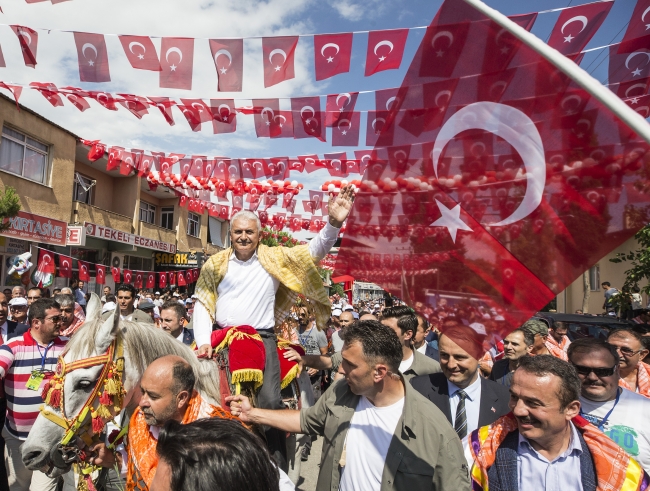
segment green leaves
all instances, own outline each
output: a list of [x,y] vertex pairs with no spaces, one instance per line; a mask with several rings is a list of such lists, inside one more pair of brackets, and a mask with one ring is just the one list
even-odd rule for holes
[[9,228],[9,223],[4,221],[6,218],[15,217],[21,208],[20,198],[15,192],[14,188],[8,186],[0,199],[0,230],[5,230]]

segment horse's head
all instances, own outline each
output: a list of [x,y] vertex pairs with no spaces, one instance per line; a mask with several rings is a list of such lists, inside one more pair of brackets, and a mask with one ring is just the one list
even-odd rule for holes
[[[22,448],[23,461],[29,469],[47,471],[51,478],[66,473],[70,466],[70,458],[65,458],[61,443],[64,438],[69,437],[69,446],[77,448],[82,445],[78,438],[84,434],[87,440],[96,428],[93,419],[97,417],[97,410],[108,368],[114,364],[108,357],[93,359],[114,351],[117,343],[113,343],[118,333],[120,317],[117,311],[104,322],[101,318],[101,304],[97,295],[93,294],[88,304],[86,322],[69,343],[63,355],[63,362],[58,363],[56,376],[48,383],[44,384],[43,395],[47,400]],[[82,428],[78,431],[73,431],[68,427],[77,422]],[[120,393],[117,397],[121,400],[122,395],[120,386]],[[87,405],[89,410],[83,412]],[[120,360],[123,368],[124,360]],[[115,359],[117,354],[110,358]]]

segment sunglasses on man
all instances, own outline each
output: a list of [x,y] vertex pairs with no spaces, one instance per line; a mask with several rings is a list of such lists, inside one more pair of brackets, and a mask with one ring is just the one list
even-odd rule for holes
[[574,364],[574,366],[579,375],[586,376],[593,372],[599,378],[612,376],[616,368],[616,365],[612,367],[604,367],[596,368],[583,366]]

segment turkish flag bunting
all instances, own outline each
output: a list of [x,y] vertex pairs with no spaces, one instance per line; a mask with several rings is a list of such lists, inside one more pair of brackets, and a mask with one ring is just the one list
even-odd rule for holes
[[72,87],[62,87],[61,90],[66,91],[65,96],[68,100],[71,103],[78,109],[83,112],[91,107],[88,101],[84,98],[89,97],[89,94],[81,89]]
[[185,272],[185,276],[187,284],[190,284],[194,282],[192,269]]
[[236,111],[233,99],[210,99],[210,109],[214,135],[215,134],[223,134],[235,132],[237,127],[236,120]]
[[317,170],[326,168],[326,163],[320,161],[317,155],[309,155],[305,156],[298,156],[299,161],[303,164],[303,169],[308,173],[311,173]]
[[78,260],[78,280],[86,282],[90,281],[89,267],[89,263],[88,263],[84,261]]
[[138,176],[143,177],[148,176],[149,173],[155,166],[156,157],[152,155],[145,155],[143,154],[140,159],[140,164],[138,167]]
[[332,177],[346,177],[347,173],[346,168],[344,163],[347,159],[347,156],[345,152],[338,153],[324,154],[324,158],[327,163],[327,168],[329,172]]
[[359,171],[363,176],[369,163],[375,158],[373,150],[355,150],[355,159],[359,161]]
[[290,37],[264,37],[262,40],[262,46],[264,77],[264,86],[269,87],[290,79],[295,78],[294,69],[294,56],[299,37],[295,36]]
[[101,265],[95,264],[96,274],[96,283],[101,285],[105,284],[105,280],[106,272],[105,266]]
[[168,275],[168,282],[170,286],[176,285],[176,273],[174,272],[169,272]]
[[124,269],[123,272],[123,282],[125,283],[132,284],[133,282],[133,271],[131,270]]
[[117,111],[116,101],[110,93],[101,92],[97,91],[88,91],[88,96],[92,98],[101,105],[108,110]]
[[179,197],[179,207],[185,208],[188,204],[188,198],[186,195],[182,195],[180,196]]
[[218,77],[218,90],[224,92],[242,92],[243,70],[243,39],[210,39],[209,42],[211,51]]
[[56,271],[55,261],[54,259],[55,253],[44,249],[39,249],[39,256],[37,268],[40,273],[47,274],[54,274]]
[[650,0],[637,0],[637,1],[623,38],[618,48],[618,53],[631,53],[641,48],[646,48],[650,46],[650,12]]
[[320,106],[320,97],[291,98],[291,105],[293,116],[293,124],[294,138],[298,139],[313,137],[325,141],[326,134],[323,125],[323,117]]
[[348,117],[339,119],[332,129],[332,146],[358,146],[359,142],[360,122],[360,112],[352,112],[347,115]]
[[151,289],[155,288],[155,277],[156,277],[155,273],[151,272],[150,272],[146,274],[146,287],[147,289]]
[[120,147],[110,147],[109,152],[106,170],[111,171],[120,168],[123,157],[125,150]]
[[298,232],[301,230],[302,226],[302,216],[300,215],[291,215],[289,218],[289,227],[292,232]]
[[143,281],[144,273],[139,271],[135,271],[134,287],[138,289],[144,288],[143,287]]
[[335,126],[340,119],[349,119],[355,107],[358,96],[358,91],[349,93],[331,94],[327,96],[326,103],[326,115],[325,122],[326,126],[331,127]]
[[[16,104],[18,109],[18,101],[22,92],[23,87],[17,85],[5,84],[4,82],[0,82],[0,87],[5,89],[11,92]],[[2,55],[1,48],[0,50],[0,67],[4,67],[4,61]]]
[[111,269],[111,273],[115,284],[119,284],[121,281],[120,268],[118,267],[112,266]]
[[349,72],[353,37],[353,33],[344,33],[340,34],[336,34],[314,35],[314,50],[315,70],[316,80],[318,81],[329,78],[337,74]]
[[631,54],[618,54],[618,47],[616,44],[609,47],[609,84],[639,83],[650,77],[650,49],[645,48],[641,48]]
[[138,69],[152,71],[160,71],[162,70],[156,50],[150,38],[146,36],[136,36],[120,35],[119,39],[121,43],[128,60],[133,68]]
[[191,176],[203,178],[204,176],[204,169],[207,157],[203,156],[192,156],[190,162],[191,162],[190,173]]
[[191,107],[198,112],[200,122],[202,123],[211,121],[212,115],[210,108],[200,99],[181,99],[181,101],[187,108],[187,106]]
[[200,274],[200,270],[198,268],[194,268],[193,270],[192,268],[192,276],[193,282],[196,282],[198,279]]
[[277,158],[266,159],[264,168],[266,177],[275,180],[283,180],[289,177],[290,172],[289,169],[289,159],[286,157],[275,157]]
[[72,278],[72,259],[71,257],[59,254],[58,257],[59,266],[58,271],[58,276],[66,278]]
[[38,42],[38,32],[27,27],[15,25],[10,25],[11,28],[18,38],[20,44],[25,65],[34,69],[37,63],[36,61]]
[[202,117],[201,112],[196,107],[185,105],[178,104],[177,106],[185,117],[192,131],[197,132],[201,131]]
[[135,156],[132,152],[122,151],[122,159],[120,163],[119,170],[120,174],[126,176],[130,175],[133,170],[135,166]]
[[274,120],[277,124],[277,126],[274,130],[273,134],[271,134],[271,138],[294,138],[293,120],[293,116],[292,111],[288,111],[280,110],[275,116]]
[[100,34],[77,32],[73,32],[78,56],[80,80],[84,82],[109,82],[110,79],[108,55],[106,47],[104,35]]
[[161,88],[174,88],[178,89],[191,90],[192,86],[193,57],[194,53],[194,39],[190,38],[177,38],[163,37],[161,44],[161,57],[160,61],[162,69],[159,78],[159,84]]
[[365,67],[365,77],[369,76],[381,71],[399,68],[401,63],[406,42],[408,35],[408,29],[394,29],[396,30],[376,31],[369,31],[368,43]]
[[95,141],[91,143],[91,148],[88,154],[88,161],[94,162],[98,160],[103,157],[106,151],[106,145],[99,142],[100,141]]
[[40,92],[54,107],[63,106],[63,101],[61,97],[58,92],[56,85],[50,83],[32,82],[29,85]]
[[548,45],[556,49],[564,55],[568,55],[578,53],[584,48],[605,20],[614,3],[612,0],[608,2],[599,2],[575,6],[562,10],[548,40]]
[[167,276],[168,276],[166,272],[162,272],[158,273],[158,282],[159,288],[163,289],[166,288],[167,284]]
[[172,113],[171,108],[176,105],[174,101],[168,98],[164,97],[147,97],[161,112],[163,116],[167,122],[170,126],[174,126],[175,124]]
[[279,99],[266,99],[262,100],[253,100],[254,112],[254,121],[257,138],[265,137],[278,136],[282,130],[280,126],[282,119],[280,116]]
[[185,286],[187,285],[186,278],[184,272],[178,272],[177,275],[177,285],[180,286]]
[[130,94],[116,94],[122,98],[117,101],[139,119],[140,119],[146,114],[148,114],[149,103],[146,98]]
[[[444,332],[477,359],[483,354],[484,328],[489,337],[502,338],[533,315],[605,255],[623,244],[650,220],[631,212],[649,204],[650,196],[627,189],[647,181],[646,161],[650,153],[650,144],[633,131],[578,82],[528,46],[530,38],[522,33],[519,43],[505,45],[517,52],[508,64],[499,64],[498,71],[483,71],[485,51],[494,49],[496,33],[505,29],[462,0],[445,0],[422,40],[393,103],[380,120],[369,114],[378,132],[374,151],[355,152],[355,157],[365,169],[365,184],[356,196],[336,262],[335,274],[373,282],[415,307],[431,319],[453,312],[457,322],[444,325]],[[432,118],[426,128],[417,135],[400,124],[404,111],[443,111],[445,116]],[[633,56],[617,82],[628,82],[639,69],[638,79],[646,78],[646,53]],[[422,86],[450,81],[450,94],[424,94]],[[577,37],[581,22],[567,24],[564,35]],[[466,327],[478,318],[485,319],[479,331]],[[551,82],[537,75],[559,73]],[[468,309],[451,307],[455,297]],[[629,110],[629,121],[641,122]],[[591,240],[596,230],[600,240]],[[385,145],[385,134],[392,143]]]

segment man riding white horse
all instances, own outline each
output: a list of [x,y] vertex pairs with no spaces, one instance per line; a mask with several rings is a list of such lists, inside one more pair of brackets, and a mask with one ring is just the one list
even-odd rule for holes
[[[210,335],[214,326],[219,329],[245,325],[254,327],[263,339],[266,355],[263,384],[258,395],[258,406],[267,409],[284,409],[280,391],[280,366],[277,353],[277,341],[273,328],[287,317],[299,294],[304,295],[314,307],[318,329],[324,327],[330,315],[331,307],[316,266],[335,243],[340,229],[350,212],[354,195],[353,186],[344,186],[337,196],[330,194],[328,223],[308,245],[290,248],[278,247],[272,248],[260,244],[261,224],[255,213],[244,211],[235,214],[231,220],[230,232],[232,247],[212,256],[203,267],[196,288],[197,298],[193,318],[194,332],[200,355],[211,355]],[[286,454],[285,433],[270,428],[265,431],[269,448],[282,467],[286,467]]]

